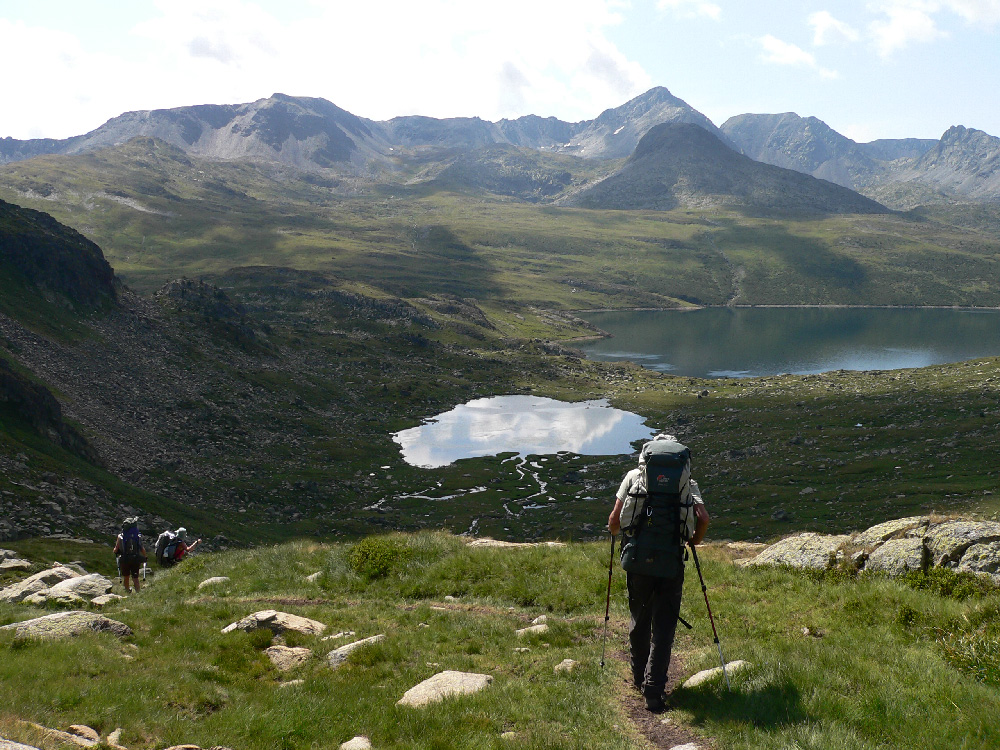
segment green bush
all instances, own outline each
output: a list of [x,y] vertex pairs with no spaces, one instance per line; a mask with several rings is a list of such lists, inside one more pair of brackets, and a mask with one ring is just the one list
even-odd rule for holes
[[958,572],[945,568],[932,568],[927,571],[911,571],[902,576],[901,580],[913,589],[929,591],[940,596],[961,600],[982,597],[997,592],[1000,588],[989,579],[970,573]]
[[402,539],[384,536],[374,536],[363,539],[352,547],[349,556],[349,563],[352,570],[360,576],[369,580],[384,578],[394,571],[399,570],[412,555],[408,545]]

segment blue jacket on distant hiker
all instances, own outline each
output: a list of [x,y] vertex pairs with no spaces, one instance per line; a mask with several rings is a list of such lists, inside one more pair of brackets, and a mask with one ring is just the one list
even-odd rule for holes
[[665,708],[667,675],[683,589],[685,550],[687,544],[696,545],[702,541],[709,523],[709,517],[697,484],[690,476],[690,450],[671,435],[661,434],[643,446],[639,459],[639,466],[626,474],[616,495],[615,506],[609,517],[608,528],[614,536],[623,531],[621,562],[626,571],[630,614],[630,660],[633,684],[643,693],[648,710],[659,711]]

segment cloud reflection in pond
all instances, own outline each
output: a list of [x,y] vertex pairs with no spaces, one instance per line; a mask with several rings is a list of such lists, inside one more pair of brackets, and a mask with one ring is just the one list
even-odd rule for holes
[[477,399],[431,419],[421,426],[401,431],[392,437],[400,446],[405,460],[412,465],[427,468],[443,467],[459,459],[512,452],[524,455],[554,454],[563,451],[584,455],[614,455],[632,453],[631,442],[651,437],[656,432],[645,425],[643,416],[609,407],[604,400],[570,403],[541,397],[516,395]]

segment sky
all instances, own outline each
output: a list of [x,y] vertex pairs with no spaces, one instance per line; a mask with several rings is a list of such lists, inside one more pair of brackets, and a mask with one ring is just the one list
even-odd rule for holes
[[533,114],[575,121],[592,119],[655,86],[663,86],[720,125],[737,114],[790,112],[816,117],[859,143],[879,138],[938,138],[951,125],[962,125],[1000,136],[1000,0],[511,0],[483,4],[466,0],[369,0],[352,2],[301,0],[0,0],[0,66],[4,80],[0,107],[0,138],[62,138],[85,133],[126,111],[254,101],[277,93],[324,98],[359,116],[377,120],[416,114],[434,117],[478,116],[490,121]]

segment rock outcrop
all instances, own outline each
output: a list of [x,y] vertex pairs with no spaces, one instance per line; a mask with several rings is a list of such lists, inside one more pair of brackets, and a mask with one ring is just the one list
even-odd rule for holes
[[765,548],[756,557],[744,562],[748,565],[786,565],[799,568],[826,569],[847,559],[848,553],[856,568],[895,576],[911,571],[923,571],[935,567],[989,576],[1000,585],[1000,523],[962,519],[935,520],[927,515],[889,521],[852,535],[826,535],[807,532],[793,535]]
[[46,590],[62,581],[77,577],[78,573],[70,568],[63,566],[56,566],[28,577],[23,580],[0,589],[0,601],[11,603],[20,602],[35,594]]

